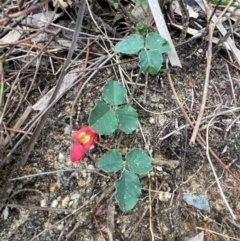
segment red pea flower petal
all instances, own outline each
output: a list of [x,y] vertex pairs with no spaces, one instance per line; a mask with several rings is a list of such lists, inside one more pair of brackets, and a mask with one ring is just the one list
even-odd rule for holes
[[82,145],[85,149],[89,149],[94,143],[95,137],[96,139],[97,134],[92,131],[90,127],[84,127],[79,130],[72,133],[72,138],[73,138],[75,142],[77,142]]
[[74,131],[72,133],[72,137],[75,142],[78,142],[78,136],[82,131],[82,129],[78,129],[80,130]]
[[70,160],[73,162],[81,161],[80,160],[82,157],[84,153],[84,147],[80,144],[78,142],[74,142],[70,151]]
[[99,207],[97,209],[95,213],[95,216],[101,216],[107,209],[107,205],[104,204]]
[[103,213],[102,209],[98,208],[95,213],[95,216],[101,216]]

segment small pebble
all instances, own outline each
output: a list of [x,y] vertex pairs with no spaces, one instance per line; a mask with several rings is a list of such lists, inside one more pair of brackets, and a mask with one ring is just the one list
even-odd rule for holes
[[72,208],[77,208],[79,203],[79,201],[80,200],[76,199],[72,201],[73,203],[72,204]]
[[155,119],[152,117],[150,117],[149,122],[149,123],[154,124],[155,123]]
[[28,166],[26,166],[25,169],[26,170],[28,174],[32,173],[32,169],[33,171],[32,167]]
[[76,193],[72,194],[70,198],[71,200],[78,199],[80,198],[80,194],[79,193]]
[[160,191],[159,194],[159,200],[163,202],[165,202],[169,201],[170,197],[171,199],[172,194],[168,192],[166,192]]
[[156,168],[158,171],[162,171],[163,170],[161,166],[156,166]]
[[71,207],[73,203],[73,201],[69,201],[68,206]]
[[87,168],[87,169],[94,170],[96,168],[92,165],[88,165]]
[[237,9],[235,10],[233,15],[236,17],[239,17],[240,15],[240,9]]
[[57,185],[56,181],[55,183],[51,183],[49,189],[52,194],[55,190],[57,186]]
[[152,95],[150,98],[152,103],[153,102],[158,103],[160,100],[160,96],[158,95]]
[[227,11],[230,13],[233,13],[235,11],[236,7],[232,7],[230,5]]
[[151,171],[150,174],[150,176],[153,176],[151,177],[155,176],[155,172]]
[[85,178],[87,177],[87,172],[83,170],[82,173],[82,177]]
[[164,107],[164,105],[162,104],[158,104],[158,108],[161,109],[165,108]]
[[55,201],[54,199],[51,205],[51,207],[56,208],[58,204],[58,200],[55,199]]
[[236,209],[238,211],[240,211],[240,202],[237,202]]
[[66,125],[64,129],[64,134],[67,135],[71,135],[72,130],[71,129],[70,125]]
[[60,161],[64,160],[64,154],[63,153],[59,153],[58,158],[59,162]]
[[198,53],[203,53],[203,49],[199,48],[201,49],[198,49]]
[[81,187],[87,186],[86,185],[86,181],[82,179],[81,178],[78,182],[78,186]]
[[70,199],[69,196],[67,196],[63,199],[62,200],[62,207],[66,207],[68,204]]
[[9,215],[9,210],[7,206],[6,206],[3,211],[2,213],[2,217],[4,220],[8,220],[7,219]]
[[193,206],[198,209],[201,210],[207,211],[209,209],[209,205],[207,197],[203,195],[199,195],[187,193],[183,193],[183,198],[184,202],[185,202],[189,205]]
[[64,226],[63,222],[62,222],[57,226],[57,230],[63,230]]
[[46,200],[44,199],[40,201],[40,206],[42,207],[46,207],[47,205]]

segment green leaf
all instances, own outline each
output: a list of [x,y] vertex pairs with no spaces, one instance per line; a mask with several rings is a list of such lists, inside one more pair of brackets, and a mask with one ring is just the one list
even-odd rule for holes
[[136,29],[139,34],[143,36],[146,36],[146,31],[143,23],[142,22],[138,22],[136,25]]
[[118,203],[120,208],[122,211],[126,211],[130,210],[134,207],[138,200],[141,193],[141,186],[138,177],[133,173],[126,170],[124,172],[123,170],[121,177],[117,180],[115,181],[114,185],[116,189],[115,197]]
[[119,3],[115,2],[114,1],[113,6],[115,9],[118,9],[119,5]]
[[98,165],[97,163],[98,168],[106,172],[116,172],[120,170],[123,166],[123,163],[121,155],[117,150],[112,150],[104,154],[98,161]]
[[161,53],[165,53],[171,51],[170,45],[169,45],[168,41],[160,36],[159,34],[155,33],[148,33],[146,37],[146,48],[150,49],[151,50],[159,51]]
[[135,8],[137,8],[141,6],[142,4],[147,5],[148,5],[148,0],[134,0],[135,6]]
[[162,63],[163,59],[162,54],[157,51],[156,51],[146,50],[148,51],[144,51],[140,52],[139,57],[139,62],[138,64],[141,69],[142,70],[145,75],[147,72],[151,74],[155,74],[161,69],[162,65]]
[[130,134],[137,128],[138,124],[138,115],[136,111],[133,107],[129,106],[122,106],[117,109],[116,109],[115,113],[118,119],[119,124],[118,128],[124,132],[124,133],[129,134]]
[[116,44],[114,48],[114,52],[117,53],[129,54],[133,54],[137,53],[142,49],[144,48],[144,40],[140,35],[136,34],[132,34],[130,35],[121,41]]
[[149,156],[142,151],[141,149],[135,148],[134,147],[126,156],[126,162],[130,171],[139,174],[147,174],[152,168],[151,160]]
[[136,25],[137,30],[143,30],[144,28],[144,24],[142,22],[138,22]]
[[118,105],[123,104],[124,98],[127,92],[125,87],[122,86],[118,81],[114,81],[110,79],[109,79],[105,85],[104,84],[103,90],[103,94],[102,92],[103,98],[107,103],[108,103],[112,105]]
[[118,125],[118,122],[116,117],[112,111],[110,109],[104,102],[100,100],[97,100],[96,99],[94,108],[91,110],[88,121],[91,128],[94,131],[100,135],[106,135],[110,134],[116,130]]
[[140,0],[142,4],[147,5],[148,5],[148,0]]

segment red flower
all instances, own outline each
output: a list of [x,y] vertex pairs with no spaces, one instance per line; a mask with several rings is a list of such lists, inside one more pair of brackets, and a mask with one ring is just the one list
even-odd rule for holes
[[82,157],[85,149],[90,149],[91,147],[94,143],[95,137],[96,139],[97,134],[93,132],[90,128],[91,127],[84,127],[77,131],[75,131],[72,133],[72,137],[74,140],[73,146],[72,147],[70,151],[70,160],[73,162],[79,161]]
[[97,209],[95,213],[95,216],[100,216],[107,210],[107,206],[108,205],[104,204],[99,207]]

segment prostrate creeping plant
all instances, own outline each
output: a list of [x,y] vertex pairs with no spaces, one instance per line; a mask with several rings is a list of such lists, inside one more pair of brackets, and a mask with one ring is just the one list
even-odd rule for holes
[[[73,132],[72,136],[74,143],[70,152],[70,159],[74,162],[82,158],[85,149],[89,149],[93,145],[96,134],[101,135],[109,135],[118,129],[126,134],[131,134],[138,126],[138,115],[135,109],[131,106],[124,103],[125,97],[127,92],[126,88],[117,81],[108,79],[103,87],[102,95],[102,99],[95,100],[95,106],[90,112],[88,121],[90,126]],[[152,169],[151,158],[139,148],[133,148],[123,157],[120,152],[116,148],[105,153],[97,162],[97,167],[104,172],[119,172],[119,177],[114,183],[115,191],[114,195],[118,203],[121,210],[126,211],[131,210],[136,204],[141,193],[141,186],[138,175],[145,175]],[[148,73],[155,74],[161,69],[163,58],[162,54],[171,50],[167,41],[158,34],[154,33],[148,33],[145,38],[137,34],[132,34],[120,42],[117,43],[114,49],[115,53],[130,54],[139,54],[139,67],[144,74]]]

